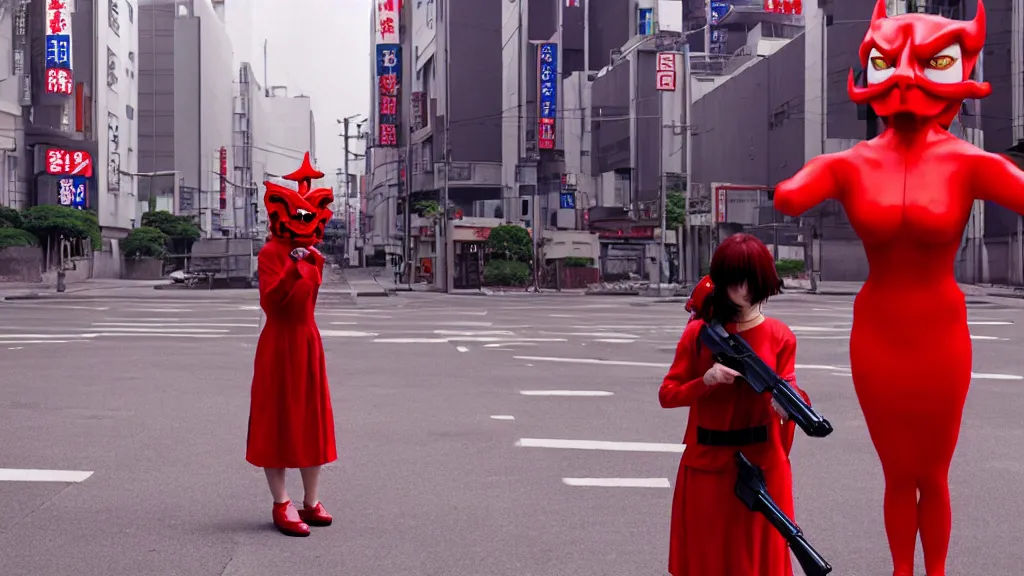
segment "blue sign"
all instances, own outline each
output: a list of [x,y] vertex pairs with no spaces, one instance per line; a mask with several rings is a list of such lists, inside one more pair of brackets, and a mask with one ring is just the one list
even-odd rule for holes
[[379,77],[393,74],[399,77],[401,72],[401,46],[397,44],[378,44],[376,47],[376,60],[377,76]]
[[71,69],[71,36],[66,35],[49,35],[45,37],[45,44],[46,48],[45,57],[45,68],[50,69],[58,68]]
[[576,209],[575,202],[576,198],[574,192],[560,192],[560,209]]
[[538,103],[539,120],[538,133],[538,146],[542,149],[555,149],[555,124],[558,114],[557,85],[558,77],[557,44],[551,43],[539,44],[538,90],[539,94]]
[[722,2],[711,2],[711,25],[717,25],[721,18],[723,18],[729,11],[732,5]]
[[638,27],[638,34],[642,36],[652,35],[654,32],[653,8],[639,8]]

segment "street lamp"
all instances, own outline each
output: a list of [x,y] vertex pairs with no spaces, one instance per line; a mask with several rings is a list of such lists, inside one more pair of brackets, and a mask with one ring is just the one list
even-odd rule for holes
[[349,242],[352,237],[351,230],[350,205],[349,166],[350,156],[354,154],[349,151],[349,139],[364,140],[366,136],[362,129],[363,125],[367,122],[367,119],[363,119],[356,124],[356,135],[350,135],[350,127],[353,123],[362,114],[355,114],[335,121],[343,127],[343,132],[339,135],[343,138],[344,154],[344,183],[345,205],[345,226],[344,243],[345,257],[342,262],[342,267],[345,268],[345,261],[351,257]]

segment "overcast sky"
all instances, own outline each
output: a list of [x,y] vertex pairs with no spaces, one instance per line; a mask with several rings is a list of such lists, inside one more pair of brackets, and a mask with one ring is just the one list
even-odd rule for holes
[[[259,82],[263,85],[263,41],[267,41],[268,82],[272,85],[286,85],[290,96],[302,94],[310,95],[316,124],[316,144],[320,170],[331,176],[343,165],[341,129],[335,120],[360,113],[364,119],[369,112],[370,68],[370,10],[375,0],[227,0],[227,24],[233,41],[236,61],[249,60]],[[362,162],[351,162],[349,168],[353,173],[361,172]],[[362,152],[362,145],[354,139],[351,143],[354,152]],[[252,6],[249,10],[235,10],[241,5]]]

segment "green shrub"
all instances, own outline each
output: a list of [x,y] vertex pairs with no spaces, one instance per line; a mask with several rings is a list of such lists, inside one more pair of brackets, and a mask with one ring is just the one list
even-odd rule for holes
[[523,262],[530,262],[532,258],[532,240],[529,233],[525,228],[515,225],[502,225],[491,229],[486,245],[489,259]]
[[175,215],[167,211],[151,211],[143,214],[141,221],[141,227],[155,228],[160,230],[171,239],[184,239],[193,241],[200,238],[201,232],[190,217]]
[[586,257],[566,257],[563,263],[565,267],[576,268],[584,268],[593,266],[593,259]]
[[90,239],[94,250],[99,250],[102,246],[102,242],[98,218],[94,212],[81,210],[63,206],[49,205],[41,205],[28,208],[21,214],[23,221],[22,228],[34,234],[41,242],[45,242],[48,238],[55,240],[62,236],[66,239]]
[[776,262],[776,268],[779,275],[781,278],[796,276],[805,271],[805,263],[803,260],[791,259],[783,259]]
[[11,247],[38,246],[38,238],[33,234],[27,231],[10,227],[0,227],[0,250]]
[[0,228],[23,228],[23,220],[20,213],[16,210],[12,208],[4,206],[0,206]]
[[162,258],[166,253],[166,247],[169,237],[159,229],[150,227],[141,227],[132,230],[120,244],[122,250],[126,258]]
[[531,281],[531,270],[528,264],[522,262],[503,260],[491,260],[485,265],[484,272],[484,282],[489,285],[506,286],[525,286]]

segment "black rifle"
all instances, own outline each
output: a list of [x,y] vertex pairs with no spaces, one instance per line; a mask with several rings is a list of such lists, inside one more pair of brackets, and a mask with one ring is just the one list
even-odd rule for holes
[[735,490],[736,495],[750,510],[762,514],[783,537],[796,558],[806,576],[827,576],[833,569],[824,558],[808,543],[799,527],[776,505],[767,490],[762,471],[747,460],[741,452],[737,452],[735,456],[738,467],[738,474]]
[[739,335],[728,333],[720,323],[713,321],[701,327],[700,340],[710,351],[717,362],[740,373],[744,380],[758,393],[770,391],[774,399],[786,412],[791,420],[797,424],[805,433],[812,437],[827,437],[833,430],[832,425],[810,407],[789,383],[773,372]]

